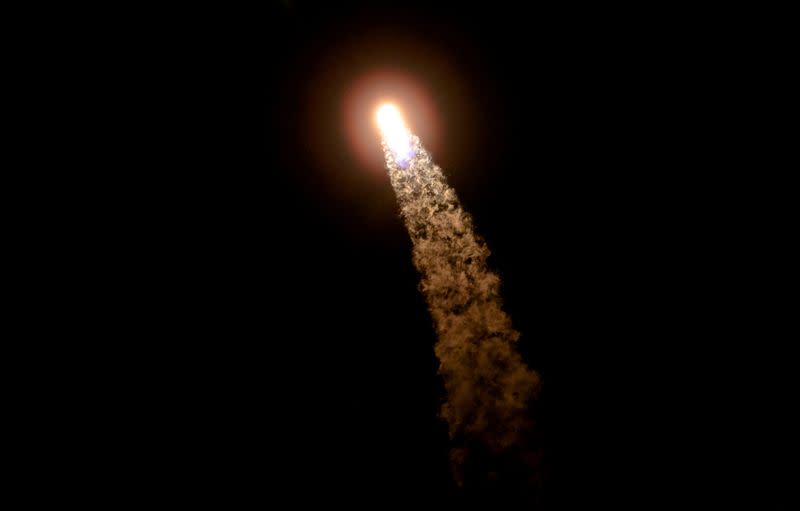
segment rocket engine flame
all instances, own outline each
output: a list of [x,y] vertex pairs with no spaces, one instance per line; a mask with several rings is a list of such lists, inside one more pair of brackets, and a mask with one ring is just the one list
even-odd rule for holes
[[411,135],[404,122],[399,110],[393,105],[388,103],[381,105],[377,111],[376,118],[384,140],[386,144],[393,154],[396,162],[404,165],[410,160],[413,155],[411,140]]

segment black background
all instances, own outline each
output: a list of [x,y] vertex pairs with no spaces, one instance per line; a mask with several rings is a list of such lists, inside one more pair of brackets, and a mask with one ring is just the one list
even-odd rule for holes
[[[119,197],[133,200],[123,225],[124,282],[132,291],[120,320],[133,371],[120,398],[123,449],[110,451],[110,460],[129,459],[133,470],[118,481],[136,497],[166,491],[175,502],[272,505],[286,497],[292,505],[349,505],[383,509],[391,504],[500,507],[527,502],[494,487],[455,489],[449,474],[446,426],[435,417],[443,395],[432,349],[435,338],[410,259],[410,247],[388,180],[361,182],[334,105],[350,77],[346,66],[326,83],[318,66],[365,32],[401,35],[403,41],[422,41],[447,57],[472,117],[442,137],[440,153],[434,153],[492,251],[490,265],[502,276],[505,307],[522,336],[518,349],[543,378],[543,394],[532,413],[543,435],[545,485],[534,501],[547,510],[591,505],[639,508],[748,502],[766,510],[777,508],[788,500],[789,365],[784,336],[774,318],[789,311],[770,286],[778,282],[770,264],[786,242],[772,220],[782,218],[786,204],[767,200],[752,178],[757,150],[730,137],[747,113],[729,86],[748,46],[716,29],[726,26],[726,12],[522,7],[507,3],[429,6],[412,2],[321,4],[300,1],[241,11],[196,8],[154,16],[157,36],[143,29],[129,45],[147,47],[143,74],[128,77],[141,94],[130,100],[149,113],[136,134]],[[354,66],[354,72],[396,57],[415,72],[413,53],[394,54],[386,41]],[[446,115],[465,115],[447,91],[434,91]],[[322,135],[329,161],[312,150]],[[318,115],[308,115],[308,104],[321,105]]]

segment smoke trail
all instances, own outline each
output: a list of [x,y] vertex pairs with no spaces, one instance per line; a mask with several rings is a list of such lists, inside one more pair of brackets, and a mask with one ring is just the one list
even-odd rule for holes
[[454,441],[451,457],[456,480],[462,485],[461,469],[465,457],[469,455],[468,445],[482,445],[489,453],[502,454],[517,444],[529,427],[526,407],[539,388],[539,375],[525,365],[514,346],[519,337],[501,306],[499,277],[487,268],[486,259],[490,250],[474,231],[471,218],[461,207],[453,189],[448,186],[442,172],[422,146],[418,137],[408,134],[412,151],[395,158],[396,151],[384,140],[382,144],[392,185],[396,193],[403,217],[413,242],[413,261],[421,276],[420,288],[426,299],[439,338],[434,349],[440,362],[439,371],[448,395],[439,415],[448,422],[450,439]]

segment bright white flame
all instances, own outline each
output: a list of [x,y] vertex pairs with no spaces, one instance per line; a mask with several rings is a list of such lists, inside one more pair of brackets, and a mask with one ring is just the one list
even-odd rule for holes
[[406,127],[399,110],[393,104],[384,104],[377,110],[377,121],[385,141],[389,147],[395,154],[398,161],[405,161],[409,159],[412,154],[410,138],[410,133]]

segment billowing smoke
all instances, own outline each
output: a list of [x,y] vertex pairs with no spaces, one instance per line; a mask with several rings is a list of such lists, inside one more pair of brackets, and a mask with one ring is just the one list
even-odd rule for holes
[[515,347],[519,335],[501,306],[499,277],[487,268],[488,247],[474,231],[471,218],[461,207],[453,189],[449,187],[442,172],[422,146],[418,137],[409,134],[411,151],[396,159],[396,152],[385,140],[382,144],[392,185],[396,193],[403,217],[413,242],[413,261],[421,276],[420,288],[426,299],[438,337],[435,352],[440,362],[439,371],[446,389],[446,400],[441,409],[441,417],[447,421],[452,444],[451,459],[456,480],[461,484],[463,463],[477,444],[485,452],[501,456],[519,444],[530,427],[527,408],[539,389],[539,375],[525,365]]

